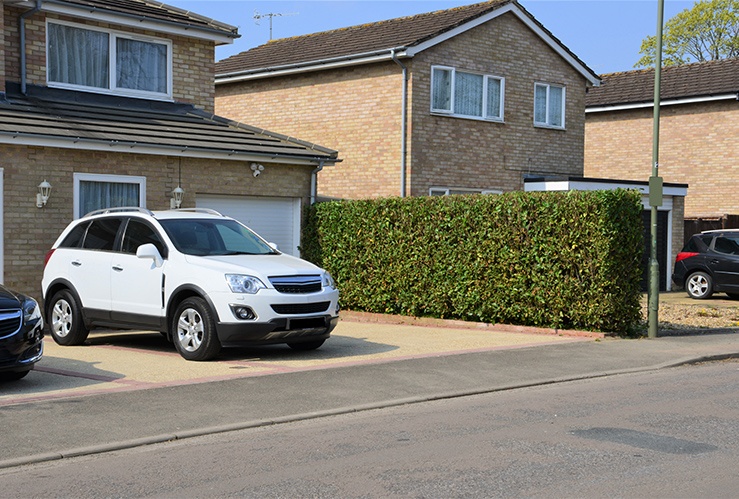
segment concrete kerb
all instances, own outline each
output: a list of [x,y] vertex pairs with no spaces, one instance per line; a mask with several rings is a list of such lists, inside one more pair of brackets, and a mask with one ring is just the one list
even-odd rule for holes
[[689,357],[656,365],[557,378],[531,381],[500,386],[469,390],[462,390],[431,395],[403,398],[371,403],[259,420],[255,420],[158,435],[71,449],[64,451],[39,454],[0,461],[0,469],[4,469],[83,456],[131,449],[139,447],[249,429],[355,413],[380,409],[434,401],[451,399],[510,390],[626,374],[654,371],[684,365],[739,358],[739,352]]

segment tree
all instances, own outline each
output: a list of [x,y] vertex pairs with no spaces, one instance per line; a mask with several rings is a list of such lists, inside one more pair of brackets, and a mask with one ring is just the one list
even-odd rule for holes
[[[665,66],[739,57],[739,0],[704,0],[696,2],[692,8],[680,12],[665,23],[663,34],[663,52],[662,61]],[[640,52],[642,56],[633,67],[653,67],[656,60],[656,36],[649,36],[642,41]]]

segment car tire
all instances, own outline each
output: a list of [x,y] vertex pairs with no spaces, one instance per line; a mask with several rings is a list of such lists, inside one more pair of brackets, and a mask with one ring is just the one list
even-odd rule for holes
[[0,382],[15,381],[19,380],[25,377],[31,370],[26,370],[19,372],[6,372],[0,373]]
[[710,275],[702,271],[691,273],[686,280],[685,287],[689,296],[694,299],[708,299],[713,293],[713,288],[712,279]]
[[308,351],[317,349],[323,345],[326,339],[322,339],[320,340],[311,341],[305,342],[297,342],[287,343],[289,347],[295,350],[300,351]]
[[71,346],[83,344],[88,337],[89,331],[85,325],[82,317],[81,308],[75,297],[70,291],[65,289],[60,291],[55,294],[49,304],[47,311],[47,318],[50,333],[56,343],[60,345]]
[[171,328],[172,332],[171,336],[177,350],[184,359],[196,361],[204,361],[211,360],[217,356],[221,349],[221,345],[217,336],[213,315],[205,300],[198,297],[192,297],[184,300],[177,308],[173,317]]

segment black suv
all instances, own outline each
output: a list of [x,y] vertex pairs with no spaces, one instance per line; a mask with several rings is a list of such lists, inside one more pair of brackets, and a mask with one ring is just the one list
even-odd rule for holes
[[690,297],[696,299],[707,299],[715,292],[725,292],[731,299],[739,299],[739,229],[719,230],[707,231],[693,235],[676,258],[672,280],[679,287],[684,287]]

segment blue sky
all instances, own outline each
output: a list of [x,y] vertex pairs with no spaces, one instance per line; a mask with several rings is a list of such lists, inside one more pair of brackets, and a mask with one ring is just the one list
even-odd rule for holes
[[[267,42],[270,36],[270,17],[255,19],[255,15],[281,14],[272,18],[272,38],[281,38],[323,31],[475,3],[475,0],[336,0],[322,1],[300,0],[260,1],[234,0],[165,0],[165,3],[239,27],[240,38],[230,45],[216,48],[216,59],[219,60]],[[655,35],[657,28],[658,0],[520,0],[520,4],[534,16],[594,71],[599,74],[631,70],[638,59],[641,42],[647,35]],[[694,5],[694,1],[664,0],[664,20]]]

